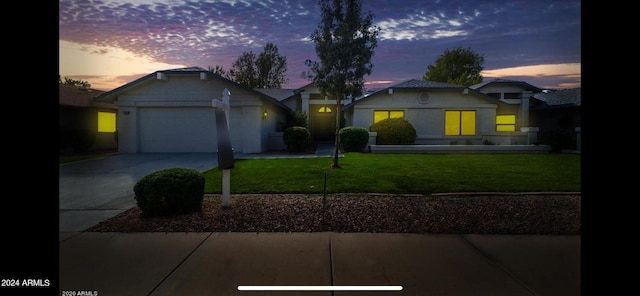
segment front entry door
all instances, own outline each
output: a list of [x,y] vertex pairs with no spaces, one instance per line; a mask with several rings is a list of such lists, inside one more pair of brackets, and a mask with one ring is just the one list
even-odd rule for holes
[[335,107],[331,105],[323,105],[319,106],[317,105],[310,110],[312,110],[311,123],[310,121],[312,138],[315,141],[333,141],[335,138],[335,125],[336,117],[335,112]]

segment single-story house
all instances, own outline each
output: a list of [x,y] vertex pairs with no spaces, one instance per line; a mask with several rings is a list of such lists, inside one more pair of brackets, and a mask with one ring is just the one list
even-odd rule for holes
[[230,92],[230,108],[228,116],[230,138],[234,151],[245,153],[260,153],[268,150],[269,133],[281,129],[285,121],[288,108],[276,99],[250,88],[246,87],[199,67],[189,67],[155,72],[95,97],[95,101],[115,104],[118,108],[117,124],[119,137],[119,153],[184,152],[217,152],[217,137],[214,107],[214,100],[221,100],[225,89]]
[[78,153],[90,151],[107,150],[113,150],[117,149],[117,137],[115,133],[117,106],[109,103],[94,101],[94,97],[103,93],[104,91],[83,87],[63,84],[59,84],[59,149],[61,153]]
[[[336,100],[323,95],[313,82],[297,89],[250,89],[199,67],[158,71],[95,97],[95,101],[115,104],[118,108],[117,124],[119,136],[119,151],[123,153],[156,152],[217,152],[216,132],[213,100],[220,100],[226,88],[230,93],[229,130],[234,151],[245,153],[259,153],[274,150],[283,150],[282,135],[288,112],[301,111],[308,115],[308,128],[315,142],[334,141]],[[536,127],[531,126],[529,119],[530,98],[533,93],[540,93],[541,89],[519,81],[496,80],[468,87],[450,84],[412,79],[393,85],[358,98],[349,98],[341,100],[345,126],[359,126],[368,129],[374,122],[391,117],[403,117],[413,124],[417,132],[416,144],[427,145],[530,145],[536,142]]]
[[495,85],[491,82],[469,87],[445,83],[412,79],[383,89],[345,105],[346,124],[368,128],[377,121],[391,117],[403,117],[413,125],[417,132],[416,144],[427,145],[481,145],[485,144],[504,145],[528,145],[535,141],[528,120],[529,109],[528,96],[531,92],[540,90],[525,83],[514,81],[509,84]]

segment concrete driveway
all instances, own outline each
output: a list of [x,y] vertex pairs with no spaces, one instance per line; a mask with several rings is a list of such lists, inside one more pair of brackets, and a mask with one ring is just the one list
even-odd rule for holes
[[59,231],[82,231],[135,206],[133,187],[138,180],[148,174],[162,169],[176,167],[194,169],[202,172],[217,167],[217,153],[140,153],[136,154],[119,154],[93,159],[59,165]]

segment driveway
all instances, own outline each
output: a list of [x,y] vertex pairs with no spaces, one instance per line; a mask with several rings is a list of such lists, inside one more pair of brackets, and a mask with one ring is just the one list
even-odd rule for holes
[[82,231],[135,206],[133,187],[138,180],[148,174],[163,169],[176,167],[193,169],[203,172],[217,167],[217,153],[140,153],[136,154],[119,154],[93,159],[59,165],[59,231]]

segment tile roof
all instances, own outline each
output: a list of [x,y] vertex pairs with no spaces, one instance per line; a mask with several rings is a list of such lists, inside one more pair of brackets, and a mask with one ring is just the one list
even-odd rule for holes
[[465,86],[459,85],[440,82],[420,80],[416,79],[410,79],[412,80],[405,81],[389,87],[392,88],[406,88],[408,89],[419,88],[465,88]]
[[545,103],[549,106],[581,106],[581,88],[572,88],[570,89],[565,89],[556,91],[552,91],[545,93],[538,93],[533,95],[534,98],[541,101]]
[[521,81],[512,80],[504,79],[494,79],[492,80],[486,81],[473,85],[469,86],[469,88],[476,90],[477,90],[491,84],[509,84],[520,85],[526,88],[527,90],[532,91],[536,93],[542,91],[542,89],[534,86],[528,83]]
[[271,97],[279,101],[281,101],[294,95],[294,93],[295,89],[273,89],[255,88],[254,90]]
[[272,96],[267,92],[261,92],[260,89],[255,89],[247,87],[220,75],[211,72],[201,67],[193,66],[195,67],[190,67],[180,68],[161,70],[151,73],[126,84],[104,93],[94,98],[94,101],[103,102],[112,102],[116,99],[116,95],[126,89],[149,80],[157,79],[156,78],[157,73],[174,74],[195,74],[204,72],[209,76],[222,80],[241,88],[254,92],[269,101],[287,110],[290,108],[283,104],[282,104],[279,99]]
[[[369,98],[377,95],[381,93],[386,93],[390,89],[422,90],[448,89],[449,90],[462,90],[469,89],[463,85],[459,85],[447,83],[415,79],[411,79],[406,81],[395,84],[385,88],[380,89],[370,93],[366,93],[364,96],[357,98],[350,103],[345,106],[345,109],[349,108],[361,101],[365,100]],[[497,101],[496,99],[474,90],[470,89],[470,91],[486,98],[493,101]]]
[[105,93],[105,91],[95,89],[87,88],[71,85],[59,84],[59,105],[79,107],[97,107],[114,109],[118,108],[115,105],[107,103],[98,102],[94,102],[93,99],[94,97],[99,95]]

